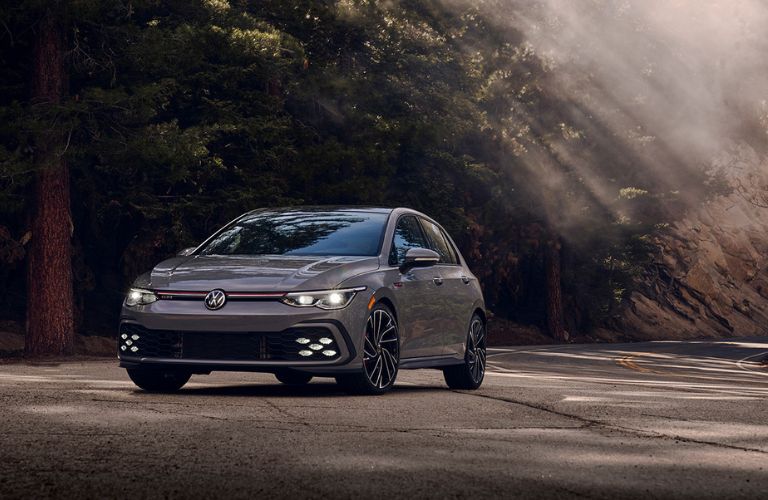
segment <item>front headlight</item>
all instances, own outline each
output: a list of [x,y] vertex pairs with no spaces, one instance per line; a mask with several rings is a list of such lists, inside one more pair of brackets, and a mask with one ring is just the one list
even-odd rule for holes
[[288,293],[281,299],[283,303],[297,307],[318,307],[322,309],[340,309],[346,307],[352,300],[357,292],[364,291],[367,287],[359,287],[355,288],[318,291]]
[[158,300],[157,294],[149,290],[137,288],[131,288],[129,291],[125,300],[125,306],[132,307],[139,305],[145,305],[150,304]]

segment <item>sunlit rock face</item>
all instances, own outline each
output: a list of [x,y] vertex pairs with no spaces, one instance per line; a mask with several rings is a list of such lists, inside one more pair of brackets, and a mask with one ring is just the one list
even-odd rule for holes
[[632,293],[618,328],[633,338],[652,339],[763,335],[768,334],[768,160],[761,158],[749,146],[736,147],[716,161],[716,166],[722,173],[733,192],[706,202],[673,225],[668,235],[659,238],[657,257],[637,292]]

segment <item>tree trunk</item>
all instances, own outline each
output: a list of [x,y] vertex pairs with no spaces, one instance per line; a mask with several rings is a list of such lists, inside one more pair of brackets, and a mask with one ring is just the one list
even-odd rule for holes
[[[55,355],[72,354],[74,350],[73,300],[71,251],[71,229],[69,175],[67,166],[62,157],[65,146],[63,134],[52,129],[40,134],[36,139],[35,162],[37,168],[32,209],[31,236],[28,252],[27,283],[27,332],[25,346],[27,355]],[[36,106],[54,106],[60,102],[66,85],[63,54],[64,42],[63,32],[60,22],[61,16],[54,9],[60,3],[52,1],[39,25],[34,47],[32,97]]]
[[546,242],[544,252],[545,277],[546,281],[546,316],[547,330],[550,336],[560,341],[568,341],[569,335],[564,326],[563,305],[562,300],[561,255],[562,245],[559,238],[554,238]]

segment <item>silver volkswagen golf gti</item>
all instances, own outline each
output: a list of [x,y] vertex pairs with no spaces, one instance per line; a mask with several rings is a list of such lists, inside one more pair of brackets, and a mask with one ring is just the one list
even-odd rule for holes
[[118,358],[133,382],[145,390],[162,392],[179,390],[193,374],[207,374],[215,370],[271,372],[284,384],[307,384],[314,376],[333,377],[347,392],[379,394],[393,388],[399,369],[440,368],[449,388],[477,389],[485,375],[486,351],[486,318],[480,285],[447,233],[433,219],[408,208],[302,207],[280,209],[265,209],[249,212],[229,223],[197,247],[185,250],[138,278],[126,296],[120,316]]

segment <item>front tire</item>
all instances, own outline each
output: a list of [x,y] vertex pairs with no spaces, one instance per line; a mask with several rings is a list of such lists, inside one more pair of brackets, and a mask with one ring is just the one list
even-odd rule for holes
[[363,350],[363,365],[361,371],[358,373],[336,377],[336,381],[345,391],[355,394],[377,395],[386,393],[393,387],[397,376],[399,364],[399,333],[398,326],[393,313],[388,307],[382,304],[376,304],[372,310],[366,323]]
[[177,370],[160,369],[152,368],[143,368],[139,369],[127,369],[128,376],[138,387],[148,392],[159,393],[167,393],[176,392],[188,382],[191,376],[190,373]]
[[275,373],[277,380],[286,385],[293,386],[300,386],[308,384],[312,380],[313,376],[309,374],[303,372],[295,371],[283,371]]
[[445,380],[449,388],[453,389],[470,390],[474,390],[479,388],[483,381],[486,367],[486,326],[482,319],[478,314],[474,314],[471,320],[468,333],[464,363],[457,365],[444,368],[443,371]]

